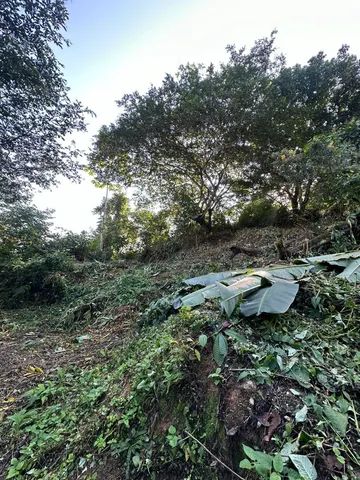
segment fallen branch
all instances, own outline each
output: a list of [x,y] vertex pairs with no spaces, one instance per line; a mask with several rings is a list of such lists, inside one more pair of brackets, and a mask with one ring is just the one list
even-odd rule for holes
[[241,254],[245,254],[249,256],[257,256],[261,254],[260,250],[251,248],[244,247],[240,247],[235,245],[235,246],[230,247],[230,249],[232,253],[230,260],[231,260],[237,255],[241,253]]

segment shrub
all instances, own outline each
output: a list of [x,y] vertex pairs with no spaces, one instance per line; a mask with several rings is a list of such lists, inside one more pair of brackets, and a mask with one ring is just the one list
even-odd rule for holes
[[245,206],[241,213],[237,224],[241,227],[264,227],[273,224],[276,216],[276,209],[273,205],[271,201],[264,199],[256,199],[245,205]]
[[282,205],[274,205],[270,199],[257,199],[246,204],[241,213],[238,222],[238,227],[264,227],[272,225],[273,226],[283,226],[291,224],[291,215],[288,209]]
[[284,205],[281,205],[277,207],[277,209],[274,224],[276,226],[282,227],[284,226],[288,226],[292,224],[292,216],[290,212]]
[[72,269],[72,262],[65,254],[53,253],[43,256],[39,256],[24,262],[12,262],[0,265],[0,306],[7,308],[17,308],[29,303],[54,303],[63,298],[66,292],[66,283],[64,278],[64,274]]
[[73,257],[78,261],[82,262],[86,260],[90,260],[95,258],[97,254],[98,247],[95,236],[84,231],[80,233],[66,232],[62,235],[60,235],[51,242],[49,246],[54,252],[59,251],[64,253]]

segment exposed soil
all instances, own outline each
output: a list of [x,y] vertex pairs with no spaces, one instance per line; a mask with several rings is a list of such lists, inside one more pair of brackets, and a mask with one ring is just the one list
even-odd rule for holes
[[222,408],[223,410],[224,422],[227,435],[231,436],[236,434],[238,430],[248,423],[249,420],[252,416],[255,402],[255,398],[259,395],[257,386],[253,381],[248,380],[238,383],[233,377],[226,387],[226,391],[224,396]]
[[[232,234],[215,236],[215,234],[206,241],[197,242],[195,238],[190,248],[185,248],[173,254],[171,258],[172,270],[183,272],[187,270],[196,268],[198,266],[206,271],[221,269],[230,269],[254,267],[258,267],[275,263],[282,263],[279,259],[275,244],[280,234],[282,234],[284,243],[292,245],[300,245],[299,256],[305,255],[305,250],[301,249],[302,245],[305,247],[305,240],[313,237],[321,233],[323,226],[320,224],[309,224],[284,228],[277,227],[255,228],[244,228]],[[260,254],[253,256],[242,254],[236,255],[231,261],[231,254],[230,247],[235,245],[258,250]],[[166,267],[170,259],[166,259]]]
[[48,377],[58,368],[72,365],[87,368],[94,364],[106,361],[107,357],[102,352],[107,351],[127,341],[132,334],[135,326],[136,313],[133,307],[125,305],[114,310],[114,321],[99,328],[86,327],[81,333],[43,333],[39,331],[15,332],[5,329],[0,332],[0,418],[10,413],[21,401],[21,396],[24,391]]

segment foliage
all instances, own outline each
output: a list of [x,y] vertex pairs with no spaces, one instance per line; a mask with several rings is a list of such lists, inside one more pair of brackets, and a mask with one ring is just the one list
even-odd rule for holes
[[[216,70],[212,64],[207,68],[200,65],[188,65],[180,67],[175,77],[167,75],[159,88],[152,86],[144,96],[137,92],[124,96],[119,104],[124,110],[115,124],[100,129],[95,147],[90,159],[92,168],[100,179],[110,176],[111,180],[130,183],[148,191],[156,202],[175,205],[185,218],[191,218],[210,231],[213,224],[213,214],[223,211],[231,198],[231,179],[240,172],[244,159],[244,153],[248,150],[246,137],[242,138],[245,132],[254,129],[257,116],[257,106],[263,94],[263,88],[269,84],[271,74],[278,68],[278,59],[272,60],[274,38],[258,40],[248,54],[243,50],[236,52],[231,48],[232,62]],[[253,95],[247,95],[250,89]]]
[[255,450],[248,446],[243,445],[244,452],[248,458],[241,461],[240,464],[240,468],[248,470],[255,470],[261,478],[273,480],[280,480],[281,478],[280,472],[281,474],[284,469],[283,461],[280,455],[278,454],[274,456],[266,453]]
[[69,178],[76,178],[78,167],[76,157],[79,153],[73,144],[64,142],[65,136],[74,130],[85,130],[84,116],[85,110],[79,102],[70,100],[68,94],[69,89],[62,73],[62,66],[53,53],[53,47],[61,48],[69,43],[62,35],[69,16],[63,0],[38,1],[24,0],[2,0],[0,10],[1,31],[0,38],[0,95],[1,99],[0,116],[0,166],[1,200],[17,199],[29,189],[31,183],[46,187],[54,183],[57,175],[64,175]]
[[3,205],[0,209],[0,262],[8,261],[14,259],[26,260],[35,255],[40,254],[45,252],[47,243],[51,237],[50,231],[52,212],[48,210],[42,211],[34,206],[21,203],[16,203],[12,205]]
[[150,303],[141,316],[140,321],[140,326],[151,326],[156,325],[163,322],[167,319],[170,314],[174,313],[173,303],[176,297],[176,293],[168,296],[158,299]]
[[221,333],[219,333],[215,336],[213,346],[213,356],[215,361],[218,366],[222,365],[228,352],[228,346],[226,337]]
[[340,203],[350,196],[354,195],[355,191],[350,192],[346,180],[350,172],[357,170],[358,160],[358,151],[349,143],[342,141],[338,133],[314,137],[301,149],[283,149],[278,153],[274,154],[271,166],[271,176],[269,180],[271,187],[280,195],[285,196],[290,203],[294,214],[303,214],[308,206],[317,202],[325,207],[331,205],[335,202]]
[[[44,479],[53,476],[68,478],[76,471],[84,471],[97,462],[96,458],[108,455],[121,458],[124,466],[124,478],[135,478],[138,472],[147,473],[161,471],[161,465],[154,454],[156,448],[162,447],[163,455],[170,461],[178,459],[187,451],[193,462],[201,461],[202,454],[197,455],[197,449],[191,442],[182,440],[180,431],[172,424],[166,432],[166,439],[149,436],[151,425],[151,412],[158,399],[165,398],[184,381],[186,364],[193,359],[193,347],[188,337],[190,331],[205,325],[210,320],[194,315],[185,314],[182,318],[172,319],[161,329],[152,328],[121,350],[114,353],[105,365],[95,367],[85,372],[75,368],[59,371],[55,379],[38,385],[28,392],[23,409],[9,418],[10,434],[14,441],[24,439],[23,449],[12,461],[7,478],[20,478],[26,472],[32,471],[31,475]],[[51,466],[45,468],[43,463],[54,451],[61,452],[65,455]],[[184,410],[185,422],[197,422],[188,410]],[[164,441],[169,445],[164,449]]]
[[272,225],[284,226],[290,223],[290,215],[285,206],[280,206],[274,205],[272,201],[268,199],[256,199],[246,204],[242,210],[239,218],[237,224],[240,227],[264,227]]
[[[326,206],[334,199],[332,186],[337,185],[338,192],[350,197],[354,196],[345,185],[353,181],[353,172],[357,172],[358,118],[360,107],[360,69],[357,57],[349,53],[348,47],[342,47],[336,57],[329,59],[321,52],[310,59],[306,65],[287,67],[283,56],[275,54],[275,35],[269,38],[258,40],[249,52],[229,47],[229,60],[217,69],[212,65],[206,68],[200,65],[181,66],[176,76],[167,75],[159,88],[152,86],[144,96],[136,92],[125,96],[119,103],[123,110],[116,123],[101,129],[90,158],[91,167],[98,178],[135,186],[148,194],[154,203],[173,207],[186,225],[191,218],[207,230],[212,230],[215,217],[221,218],[235,201],[246,201],[250,196],[267,194],[290,203],[294,214],[303,214],[307,207],[319,201]],[[261,223],[268,219],[260,213],[266,202],[262,199],[258,207]]]
[[[281,420],[277,430],[266,440],[261,439],[264,427],[255,426],[249,419],[241,424],[241,435],[247,435],[244,451],[247,459],[225,460],[234,469],[244,475],[245,469],[254,470],[262,479],[312,479],[325,468],[323,458],[335,457],[350,480],[357,478],[354,470],[360,463],[356,450],[358,403],[356,391],[359,380],[358,330],[359,309],[357,285],[335,276],[319,274],[303,278],[302,301],[280,318],[263,316],[255,322],[250,319],[234,319],[230,327],[208,304],[197,312],[185,308],[150,328],[144,327],[130,340],[111,351],[107,350],[97,364],[83,368],[69,366],[56,372],[30,390],[18,410],[1,425],[1,438],[7,440],[6,451],[15,452],[7,472],[20,480],[26,471],[35,478],[70,478],[80,474],[88,479],[113,457],[119,460],[118,476],[125,478],[161,478],[162,474],[176,478],[202,478],[210,471],[214,478],[221,478],[221,469],[213,465],[208,472],[209,457],[204,449],[185,432],[190,432],[219,458],[232,454],[223,431],[227,411],[218,410],[233,392],[246,391],[254,404],[245,416],[265,422],[262,408],[278,409]],[[115,305],[139,302],[140,309],[149,304],[148,292],[160,294],[151,286],[151,272],[140,268],[127,272],[106,274],[105,265],[81,265],[93,283],[87,286],[81,301],[103,298],[108,312]],[[350,255],[328,255],[325,260],[338,268],[356,260]],[[160,300],[151,307],[155,321],[164,311]],[[213,352],[221,366],[208,373]],[[276,274],[283,277],[290,274],[283,266]],[[297,277],[306,264],[294,267]],[[80,286],[72,292],[74,300],[80,293]],[[210,414],[206,410],[209,403],[216,405]],[[239,409],[247,397],[240,397]],[[315,263],[317,258],[306,259]],[[281,397],[276,396],[280,387]]]
[[79,233],[75,233],[70,231],[66,231],[59,234],[54,235],[47,247],[55,252],[63,252],[68,255],[74,257],[78,261],[82,262],[86,260],[90,260],[96,258],[98,254],[98,245],[93,234],[83,231]]
[[332,255],[322,255],[298,260],[294,265],[271,267],[264,270],[242,271],[232,271],[213,273],[185,280],[184,282],[189,285],[204,285],[204,287],[186,295],[174,302],[175,309],[181,306],[194,307],[200,305],[207,299],[222,298],[221,306],[229,318],[233,313],[240,303],[240,314],[247,317],[264,313],[277,314],[286,312],[294,301],[299,289],[298,281],[306,274],[315,273],[321,270],[333,270],[335,266],[344,269],[337,277],[344,278],[350,282],[357,282],[359,275],[359,262],[360,250],[347,253],[340,253]]
[[162,210],[156,213],[149,210],[142,209],[138,209],[132,214],[133,221],[136,227],[138,235],[139,247],[145,256],[155,249],[165,245],[168,241],[170,237],[170,233],[169,212]]
[[135,244],[137,237],[137,231],[135,226],[130,217],[130,208],[128,199],[125,194],[121,189],[116,189],[109,199],[104,198],[100,205],[93,212],[99,216],[98,229],[99,236],[102,236],[102,247],[103,251],[101,253],[104,259],[118,259],[120,254],[125,252]]
[[64,278],[64,274],[72,270],[73,266],[69,258],[60,253],[55,253],[40,256],[36,256],[31,259],[24,261],[14,261],[0,265],[0,305],[4,308],[18,308],[29,303],[46,303],[50,304],[60,300],[66,295],[66,283]]

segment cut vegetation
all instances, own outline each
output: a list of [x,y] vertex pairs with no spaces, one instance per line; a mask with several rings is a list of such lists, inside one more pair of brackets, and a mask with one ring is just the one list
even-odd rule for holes
[[[360,386],[359,323],[360,308],[359,293],[354,274],[360,252],[306,258],[298,263],[250,271],[242,269],[192,278],[184,283],[195,292],[183,295],[182,272],[176,262],[159,263],[145,269],[135,265],[131,274],[123,270],[105,266],[99,271],[104,283],[93,280],[94,270],[83,271],[81,285],[83,303],[101,305],[92,315],[72,325],[73,333],[62,334],[62,344],[49,346],[52,357],[69,355],[69,362],[49,360],[49,365],[33,360],[33,365],[22,365],[26,382],[8,390],[2,400],[1,453],[3,478],[76,479],[186,479],[329,479],[358,479],[360,470],[359,441],[359,390]],[[2,342],[28,334],[28,327],[17,328],[9,310],[3,319]],[[44,322],[38,314],[47,312],[60,329],[68,329],[63,310],[43,307],[34,316],[33,330]],[[37,353],[39,338],[25,347],[28,352]],[[110,334],[106,344],[98,340],[105,328]],[[73,362],[74,354],[78,354],[79,363]],[[121,300],[127,309],[121,314]],[[219,298],[225,314],[218,307]]]

